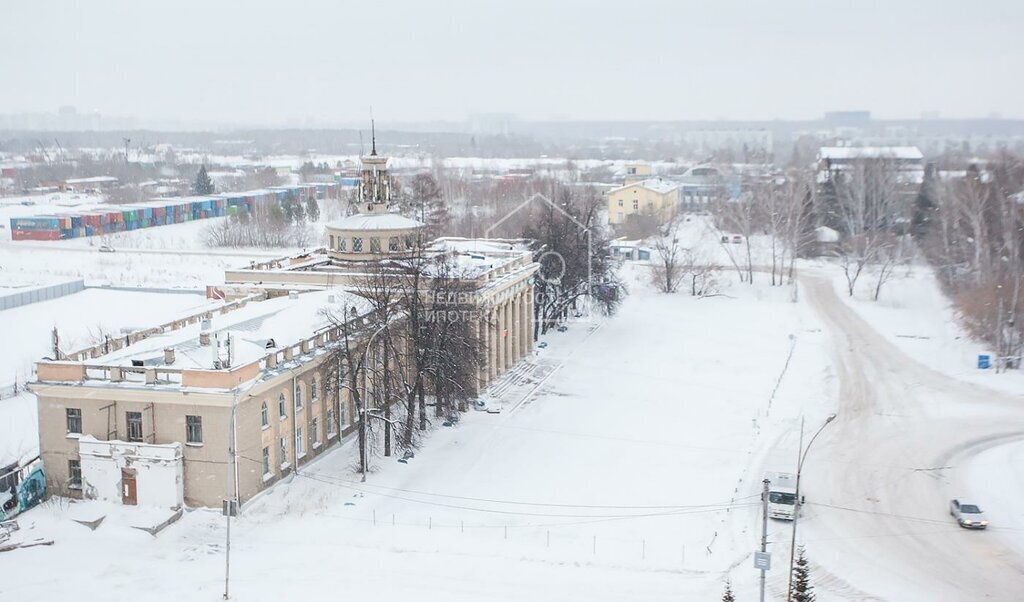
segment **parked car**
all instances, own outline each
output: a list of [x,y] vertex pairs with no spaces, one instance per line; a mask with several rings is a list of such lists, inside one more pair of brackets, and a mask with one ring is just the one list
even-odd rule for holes
[[111,246],[107,244],[101,244],[99,247],[99,252],[104,253],[110,253],[115,251],[115,249]]
[[965,528],[980,529],[984,529],[988,526],[989,522],[980,507],[975,504],[964,502],[954,498],[950,503],[950,513],[957,521],[960,526]]
[[548,344],[546,341],[542,341],[537,344],[537,346],[540,350],[541,349],[547,348]]
[[742,244],[744,238],[740,235],[733,235],[731,240],[732,244]]
[[557,327],[557,331],[560,332],[565,332],[568,330],[567,326],[563,325],[561,325]]
[[491,402],[479,398],[473,401],[473,409],[477,411],[481,411],[493,414],[497,414],[501,412],[501,407],[497,403]]

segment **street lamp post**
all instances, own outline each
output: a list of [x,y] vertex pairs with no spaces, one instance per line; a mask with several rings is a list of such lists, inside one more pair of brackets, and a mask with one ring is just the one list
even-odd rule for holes
[[375,337],[376,337],[387,328],[388,324],[386,323],[381,326],[370,336],[364,349],[363,358],[363,369],[364,373],[363,384],[363,393],[361,397],[359,410],[360,414],[360,434],[362,450],[361,451],[361,482],[366,482],[367,464],[367,435],[366,430],[368,414],[366,407],[368,395],[368,375],[367,354]]
[[801,506],[800,487],[801,474],[803,465],[809,451],[815,440],[825,428],[830,423],[837,417],[834,413],[827,417],[825,421],[811,439],[805,449],[802,444],[804,427],[804,417],[801,418],[800,448],[798,451],[798,460],[796,476],[795,493],[795,499],[789,568],[787,592],[787,601],[792,602],[793,570],[795,555],[795,546],[798,520]]

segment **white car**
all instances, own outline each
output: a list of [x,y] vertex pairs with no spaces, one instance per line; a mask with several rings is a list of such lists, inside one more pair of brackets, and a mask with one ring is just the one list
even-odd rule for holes
[[486,400],[478,398],[473,401],[473,409],[477,411],[481,411],[493,414],[497,414],[501,412],[501,407],[495,402],[488,403]]
[[111,253],[115,251],[113,247],[107,244],[101,244],[99,247],[99,252],[104,253]]
[[988,526],[989,522],[980,507],[975,504],[964,502],[954,498],[950,503],[950,513],[957,521],[960,526],[965,528],[980,529],[984,529]]

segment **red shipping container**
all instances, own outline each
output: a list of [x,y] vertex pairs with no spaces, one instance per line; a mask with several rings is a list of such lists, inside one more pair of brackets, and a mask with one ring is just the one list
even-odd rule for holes
[[12,230],[12,240],[16,241],[23,240],[60,240],[60,230]]

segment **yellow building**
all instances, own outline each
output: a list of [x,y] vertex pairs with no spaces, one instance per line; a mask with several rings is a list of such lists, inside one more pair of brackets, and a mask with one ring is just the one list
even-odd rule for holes
[[632,163],[625,165],[624,183],[627,185],[642,181],[651,177],[652,175],[652,169],[650,165],[645,163]]
[[678,192],[678,185],[659,178],[650,178],[607,191],[609,223],[615,225],[624,223],[630,215],[636,214],[656,217],[660,221],[666,221],[676,212],[679,199]]

